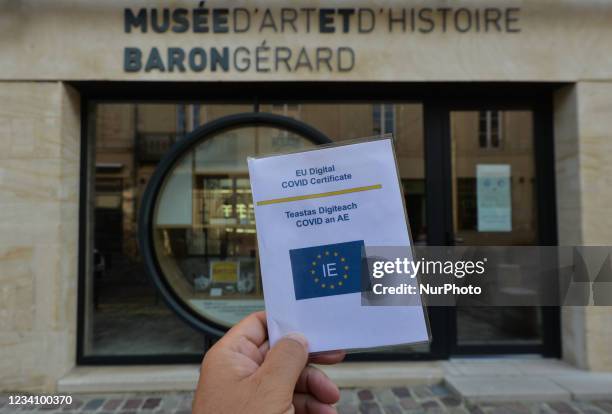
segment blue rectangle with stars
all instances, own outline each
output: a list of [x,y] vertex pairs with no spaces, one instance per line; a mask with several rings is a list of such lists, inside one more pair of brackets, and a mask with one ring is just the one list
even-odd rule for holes
[[334,244],[289,250],[296,300],[360,292],[362,253],[365,243],[361,240]]

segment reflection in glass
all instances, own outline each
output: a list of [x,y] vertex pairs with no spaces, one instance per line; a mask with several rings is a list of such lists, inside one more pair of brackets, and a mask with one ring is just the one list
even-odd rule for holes
[[91,190],[87,224],[88,266],[84,287],[85,305],[83,347],[85,357],[150,356],[189,355],[199,359],[205,347],[205,337],[182,321],[165,305],[146,274],[137,244],[137,213],[146,184],[156,165],[173,144],[194,127],[191,116],[192,112],[188,105],[160,104],[129,104],[106,103],[90,105],[88,123],[90,158],[90,182],[95,183]]
[[246,160],[248,156],[252,156],[305,149],[314,145],[304,138],[284,130],[266,127],[244,127],[221,133],[198,144],[182,157],[166,178],[157,201],[154,219],[154,236],[156,255],[165,276],[171,287],[185,303],[208,320],[225,327],[230,327],[251,312],[263,309],[263,294],[258,263],[254,211]]
[[[158,163],[173,145],[198,126],[227,115],[254,111],[252,104],[156,103],[105,103],[91,105],[88,121],[92,156],[88,249],[92,258],[84,287],[86,302],[83,348],[86,356],[150,355],[154,356],[185,355],[199,359],[205,345],[205,336],[189,327],[164,304],[145,273],[137,243],[137,214],[145,188]],[[266,128],[250,128],[230,131],[202,143],[183,159],[166,181],[162,198],[158,199],[155,233],[159,260],[189,304],[225,326],[248,310],[261,308],[261,290],[255,238],[254,218],[245,160],[250,155],[301,149],[309,145],[303,138],[285,131]],[[418,243],[424,243],[426,232],[422,105],[399,103],[282,103],[262,104],[259,110],[295,118],[315,127],[335,141],[365,137],[393,129],[400,171],[413,238]]]
[[[453,188],[453,217],[455,242],[468,246],[477,245],[509,246],[514,245],[534,245],[538,243],[535,189],[535,169],[533,139],[533,115],[531,111],[510,111],[483,110],[479,111],[451,111],[451,137]],[[541,309],[530,307],[517,307],[513,308],[457,307],[457,332],[459,345],[482,344],[541,344]],[[482,186],[509,185],[510,198],[499,196],[493,198],[496,187],[487,192],[479,194],[479,179]],[[479,169],[510,171],[510,176],[501,180],[478,175]],[[495,228],[494,221],[502,219],[510,223],[510,227],[497,226],[499,231],[479,231],[479,228]],[[478,206],[491,206],[487,212]],[[488,197],[493,199],[484,200],[478,198]],[[511,217],[499,217],[504,214]]]

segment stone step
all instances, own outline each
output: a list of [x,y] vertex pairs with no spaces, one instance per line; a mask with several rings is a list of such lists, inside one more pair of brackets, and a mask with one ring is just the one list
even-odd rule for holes
[[[197,382],[199,371],[199,365],[177,365],[175,366],[116,366],[94,367],[77,367],[58,382],[58,392],[91,393],[135,392],[172,391],[193,391]],[[443,382],[444,372],[439,362],[347,362],[333,366],[320,366],[332,380],[342,387],[377,387],[411,385],[428,385]]]
[[570,392],[547,378],[537,377],[511,376],[449,376],[445,378],[445,384],[452,390],[470,402],[481,402],[485,401],[492,402],[517,401],[570,401],[572,396]]
[[[418,362],[349,362],[336,365],[320,367],[342,388],[362,388],[431,385],[444,382],[451,390],[469,401],[566,401],[571,399],[580,400],[612,400],[612,373],[585,372],[555,359],[527,358],[487,358],[483,359],[459,359],[448,361]],[[163,365],[159,366],[125,366],[77,367],[58,382],[58,393],[104,393],[194,391],[199,373],[199,365]]]
[[453,360],[442,363],[445,371],[445,383],[449,388],[469,401],[507,401],[520,400],[524,401],[587,400],[591,401],[612,399],[612,373],[590,372],[578,369],[560,360],[536,358],[512,359],[496,358],[498,359],[465,359]]

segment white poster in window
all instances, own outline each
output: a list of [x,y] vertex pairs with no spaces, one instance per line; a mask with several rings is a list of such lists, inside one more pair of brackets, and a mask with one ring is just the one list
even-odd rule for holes
[[477,198],[478,232],[510,232],[512,228],[511,193],[510,184],[511,186],[511,167],[507,164],[477,164]]

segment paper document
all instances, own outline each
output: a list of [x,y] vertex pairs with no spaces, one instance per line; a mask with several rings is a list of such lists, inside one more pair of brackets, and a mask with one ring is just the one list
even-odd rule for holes
[[423,342],[429,339],[425,312],[421,306],[363,306],[361,298],[361,273],[362,251],[370,246],[410,246],[410,240],[391,138],[386,138],[259,158],[249,158],[248,163],[254,202],[262,279],[270,340],[272,344],[288,332],[301,332],[308,338],[311,352],[341,349],[355,349]]

